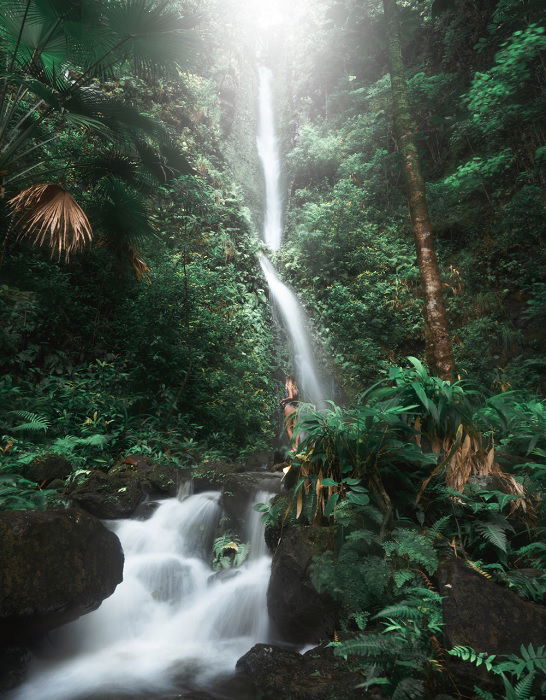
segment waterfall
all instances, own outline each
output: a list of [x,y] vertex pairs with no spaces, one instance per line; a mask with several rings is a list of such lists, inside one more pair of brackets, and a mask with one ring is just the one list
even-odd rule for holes
[[267,68],[259,66],[259,106],[257,144],[257,148],[263,171],[265,184],[266,204],[264,218],[263,237],[266,244],[274,252],[280,248],[282,239],[282,205],[279,186],[280,170],[280,162],[274,116],[272,83],[273,77],[272,72]]
[[[259,260],[274,303],[279,312],[291,343],[296,378],[304,399],[322,407],[326,393],[321,385],[312,350],[308,319],[294,292],[282,282],[272,263],[265,255],[261,254]],[[282,203],[279,186],[280,172],[280,160],[278,142],[275,126],[273,91],[272,89],[273,75],[270,69],[260,66],[258,70],[259,84],[257,149],[264,175],[265,185],[265,209],[263,239],[268,248],[276,252],[282,244]]]
[[247,513],[248,533],[251,549],[248,560],[229,579],[212,578],[211,548],[222,514],[217,491],[162,502],[148,521],[124,520],[109,523],[120,539],[125,555],[124,580],[99,609],[52,633],[50,652],[33,662],[27,682],[9,696],[13,700],[74,700],[116,693],[116,697],[139,697],[143,693],[160,693],[207,687],[218,678],[232,673],[237,660],[257,642],[267,642],[269,625],[266,598],[271,562],[264,545],[264,529],[253,503],[269,500],[271,493],[259,492]]

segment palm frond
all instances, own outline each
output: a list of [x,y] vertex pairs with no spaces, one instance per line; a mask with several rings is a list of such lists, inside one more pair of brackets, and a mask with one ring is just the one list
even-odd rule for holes
[[17,238],[29,238],[34,245],[49,247],[52,257],[56,255],[59,260],[63,255],[67,261],[71,254],[82,249],[92,241],[92,228],[86,215],[70,194],[58,184],[37,184],[24,190],[8,202],[20,231]]

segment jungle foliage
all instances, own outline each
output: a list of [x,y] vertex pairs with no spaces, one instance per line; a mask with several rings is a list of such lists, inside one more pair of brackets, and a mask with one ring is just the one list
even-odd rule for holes
[[[431,214],[458,374],[485,383],[493,392],[509,388],[543,390],[544,302],[544,159],[545,32],[543,4],[534,0],[419,2],[398,2],[402,31],[402,48],[417,143]],[[287,110],[292,115],[285,144],[289,178],[287,225],[289,240],[281,255],[288,277],[306,301],[321,340],[335,363],[339,378],[350,395],[374,379],[378,370],[401,361],[408,354],[424,357],[422,297],[402,177],[401,159],[395,143],[382,2],[334,0],[321,2],[287,53],[296,57],[285,62],[294,96]]]
[[140,451],[184,465],[254,449],[270,438],[272,413],[271,340],[266,300],[255,263],[256,244],[250,217],[228,168],[212,59],[205,58],[203,34],[211,16],[190,2],[157,3],[152,0],[87,3],[82,14],[79,2],[23,1],[0,3],[2,74],[0,89],[4,195],[0,200],[3,247],[0,264],[0,469],[7,474],[23,474],[26,464],[48,451],[68,456],[75,469],[106,467],[128,451]]

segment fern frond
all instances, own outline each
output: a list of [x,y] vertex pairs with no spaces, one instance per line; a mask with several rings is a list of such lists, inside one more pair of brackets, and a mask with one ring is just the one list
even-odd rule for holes
[[507,544],[506,527],[498,523],[494,523],[489,521],[478,521],[475,525],[476,530],[483,535],[485,539],[505,553],[507,550]]
[[520,680],[513,689],[514,691],[514,700],[531,700],[532,696],[533,685],[535,677],[535,672],[531,672],[526,676]]
[[37,432],[42,431],[46,432],[49,426],[49,420],[45,417],[41,415],[26,411],[19,410],[15,411],[11,411],[10,413],[24,420],[25,422],[10,429],[14,432]]
[[335,649],[335,654],[344,656],[353,655],[358,655],[366,657],[382,657],[387,651],[392,653],[393,647],[393,640],[382,635],[374,634],[368,634],[366,635],[361,635],[345,642],[339,647]]

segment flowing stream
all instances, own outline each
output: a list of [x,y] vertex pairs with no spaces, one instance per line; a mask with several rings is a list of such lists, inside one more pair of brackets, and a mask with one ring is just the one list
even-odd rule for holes
[[217,491],[163,501],[148,521],[122,520],[111,523],[122,544],[125,555],[124,580],[99,609],[60,629],[52,635],[50,657],[35,661],[28,681],[10,696],[15,700],[75,700],[79,698],[115,698],[161,697],[158,693],[176,692],[178,697],[192,697],[190,689],[212,687],[217,679],[232,674],[237,660],[256,643],[268,641],[268,619],[266,599],[271,563],[265,546],[262,522],[252,505],[267,500],[272,494],[259,491],[247,514],[247,538],[251,546],[248,559],[231,578],[214,577],[210,562],[212,545],[222,513]]
[[[320,378],[313,355],[311,338],[309,332],[309,323],[304,310],[293,291],[281,280],[273,265],[267,256],[260,254],[259,260],[270,291],[272,300],[279,314],[291,344],[296,379],[304,399],[322,407],[324,403],[326,392]],[[279,184],[281,172],[278,139],[276,131],[272,71],[268,68],[260,66],[258,70],[259,84],[257,149],[263,171],[265,184],[265,212],[263,234],[263,239],[269,250],[276,251],[281,247],[283,230],[282,223],[282,201]]]

